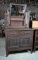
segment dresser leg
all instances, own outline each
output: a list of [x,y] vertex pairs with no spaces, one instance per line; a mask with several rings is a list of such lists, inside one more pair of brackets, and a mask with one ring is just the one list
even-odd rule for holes
[[8,52],[6,50],[6,58],[8,56]]
[[31,54],[33,50],[31,48]]
[[6,45],[6,58],[8,55],[8,49]]
[[34,53],[36,49],[34,47]]

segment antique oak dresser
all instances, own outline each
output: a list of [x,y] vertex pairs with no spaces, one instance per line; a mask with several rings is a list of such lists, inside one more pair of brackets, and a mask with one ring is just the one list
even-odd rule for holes
[[[26,10],[26,5],[23,4],[13,4],[13,5],[11,4],[10,8],[11,7],[10,9],[12,8],[13,10],[10,11],[10,14],[9,11],[7,10],[7,14],[5,15],[6,21],[5,21],[5,37],[6,37],[6,40],[5,41],[6,41],[6,57],[10,51],[21,51],[21,50],[31,50],[32,53],[32,48],[33,48],[33,29],[30,28],[28,27],[27,29],[26,19],[25,19],[25,11],[23,12],[23,10],[22,9],[25,9]],[[17,9],[15,10],[15,8]],[[14,12],[13,10],[15,10]],[[19,10],[18,7],[19,7]],[[12,11],[12,12],[11,12]]]

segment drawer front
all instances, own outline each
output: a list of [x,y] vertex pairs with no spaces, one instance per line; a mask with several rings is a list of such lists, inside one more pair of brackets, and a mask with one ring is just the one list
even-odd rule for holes
[[19,38],[18,37],[14,37],[12,38],[8,38],[8,46],[14,48],[15,47],[19,47]]
[[23,36],[28,37],[32,37],[33,35],[33,31],[23,31],[21,32]]
[[38,42],[36,42],[36,46],[38,46]]
[[32,44],[33,38],[28,38],[30,37],[25,38],[27,37],[23,37],[21,38],[20,39],[20,44],[19,42],[20,46],[25,47],[23,46],[28,46],[26,47],[31,46],[32,46]]
[[38,41],[38,36],[36,36],[36,41]]
[[13,37],[18,36],[18,32],[16,31],[8,31],[8,35],[9,37]]
[[36,35],[38,35],[38,30],[35,31]]
[[16,37],[14,36],[18,37],[19,36],[20,37],[25,36],[26,37],[27,36],[32,37],[33,35],[33,31],[23,31],[15,30],[17,31],[12,30],[8,30],[7,33],[8,37]]

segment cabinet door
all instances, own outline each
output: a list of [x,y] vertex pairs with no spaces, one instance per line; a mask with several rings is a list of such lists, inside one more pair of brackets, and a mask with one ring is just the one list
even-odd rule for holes
[[19,38],[17,37],[10,38],[12,37],[8,38],[8,46],[14,48],[15,47],[19,47]]
[[19,45],[24,46],[32,46],[32,40],[34,39],[27,37],[22,37],[20,42],[22,43]]

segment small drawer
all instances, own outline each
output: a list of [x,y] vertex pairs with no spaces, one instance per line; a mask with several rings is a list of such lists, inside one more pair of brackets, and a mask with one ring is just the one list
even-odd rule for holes
[[24,31],[22,32],[23,36],[28,36],[32,37],[33,35],[33,31]]
[[14,36],[18,36],[19,35],[17,31],[9,31],[8,34],[8,36],[13,37]]
[[36,36],[36,41],[38,41],[38,36]]
[[32,35],[33,33],[33,31],[24,31],[24,34],[30,35],[28,34]]
[[37,31],[36,29],[35,34],[38,35],[38,30]]

